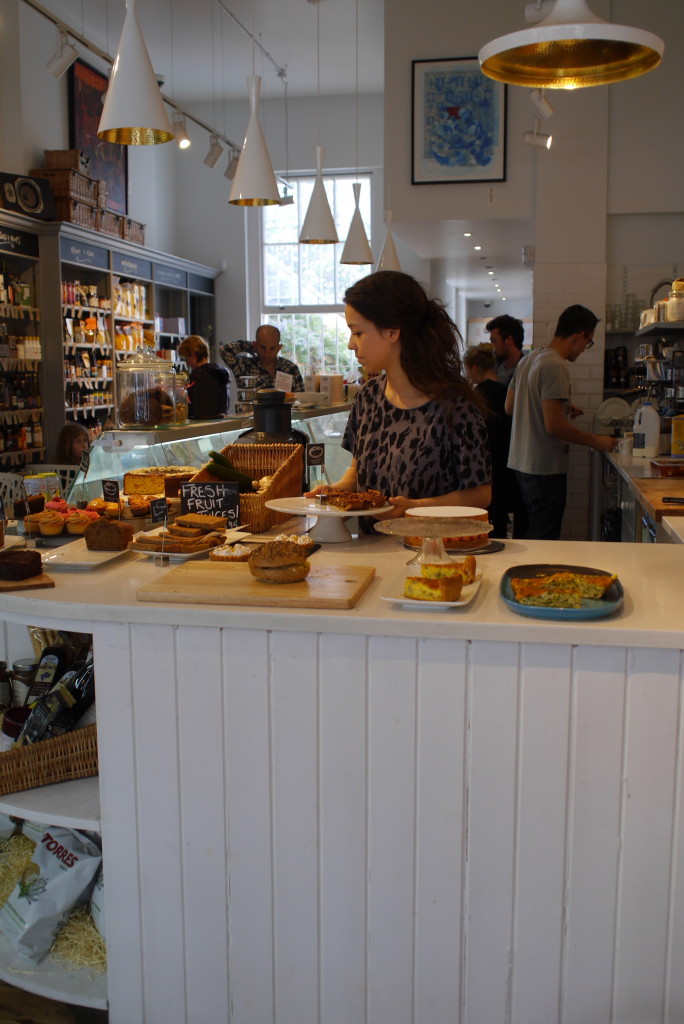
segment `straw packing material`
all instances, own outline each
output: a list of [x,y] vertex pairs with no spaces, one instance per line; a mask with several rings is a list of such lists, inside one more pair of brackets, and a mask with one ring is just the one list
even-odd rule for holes
[[65,962],[76,968],[86,968],[96,973],[101,973],[106,969],[107,961],[106,946],[94,923],[88,907],[83,906],[73,912],[57,936],[50,951],[53,959],[58,962]]
[[4,905],[30,863],[35,847],[35,843],[22,834],[15,834],[7,840],[0,851],[0,906]]

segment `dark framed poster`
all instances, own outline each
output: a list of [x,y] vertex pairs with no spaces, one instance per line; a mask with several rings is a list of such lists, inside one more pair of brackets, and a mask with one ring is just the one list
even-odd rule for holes
[[441,60],[413,60],[412,103],[412,184],[424,184],[505,181],[506,141],[506,86],[485,76],[481,70],[477,58],[454,58]]
[[69,109],[70,147],[83,152],[89,159],[88,171],[92,178],[106,181],[108,186],[107,208],[121,214],[127,214],[127,146],[105,142],[98,138],[97,132],[103,109],[103,99],[108,87],[108,79],[103,75],[82,61],[78,59],[69,70]]

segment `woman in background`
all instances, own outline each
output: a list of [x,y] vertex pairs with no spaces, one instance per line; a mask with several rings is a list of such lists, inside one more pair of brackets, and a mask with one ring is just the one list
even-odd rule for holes
[[395,508],[379,518],[401,517],[409,506],[465,505],[486,508],[491,500],[489,449],[482,402],[464,378],[458,346],[459,332],[440,301],[429,297],[421,285],[407,274],[384,270],[361,279],[345,292],[345,315],[351,334],[348,344],[365,374],[372,375],[355,397],[341,446],[353,454],[351,466],[332,487],[349,491],[379,490]]
[[90,450],[90,437],[87,429],[81,424],[75,422],[66,424],[59,433],[54,456],[54,463],[64,465],[80,465],[83,452]]

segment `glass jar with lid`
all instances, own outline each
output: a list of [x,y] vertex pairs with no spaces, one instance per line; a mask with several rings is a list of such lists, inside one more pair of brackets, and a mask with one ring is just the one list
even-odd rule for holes
[[670,292],[667,307],[667,320],[671,322],[684,322],[684,279],[675,279],[672,284],[672,288]]
[[157,357],[152,349],[139,348],[133,355],[119,363],[117,367],[118,420],[120,427],[138,429],[175,426],[176,421],[175,398],[175,371],[168,361]]

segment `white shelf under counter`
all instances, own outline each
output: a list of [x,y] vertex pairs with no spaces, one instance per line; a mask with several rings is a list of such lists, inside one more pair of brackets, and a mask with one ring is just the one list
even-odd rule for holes
[[99,779],[95,777],[72,780],[0,796],[0,811],[13,816],[68,828],[100,832],[100,812]]

